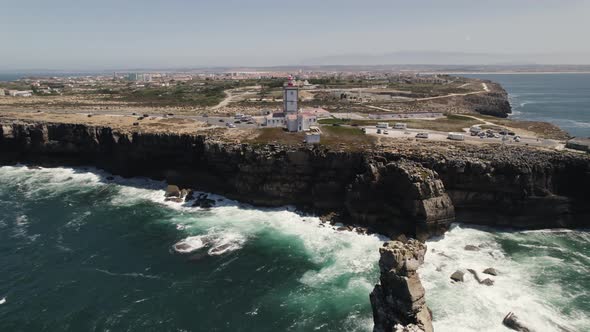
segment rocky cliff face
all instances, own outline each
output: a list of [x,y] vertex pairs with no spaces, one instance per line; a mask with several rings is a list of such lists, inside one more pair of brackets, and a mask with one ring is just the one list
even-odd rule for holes
[[373,291],[370,295],[370,299],[373,310],[375,332],[410,331],[433,332],[431,312],[426,305],[425,292],[417,272],[418,268],[423,264],[427,246],[417,240],[410,240],[405,243],[394,241],[386,243],[380,249],[380,284],[376,285]]
[[122,176],[143,176],[167,181],[185,188],[192,188],[222,194],[230,198],[261,206],[294,205],[304,210],[319,213],[338,212],[345,222],[371,227],[385,234],[395,235],[402,233],[412,236],[428,236],[425,232],[445,227],[455,218],[452,205],[436,172],[423,167],[418,163],[400,160],[390,161],[368,153],[337,152],[319,148],[294,148],[274,145],[256,146],[245,144],[229,144],[213,141],[198,135],[173,135],[142,133],[120,133],[109,128],[67,124],[20,123],[0,125],[0,163],[30,162],[45,165],[92,165]]
[[490,91],[486,93],[469,95],[465,97],[465,101],[469,104],[472,110],[481,114],[505,118],[512,112],[508,97],[508,93],[498,84],[490,81],[485,81]]
[[337,212],[347,223],[368,226],[391,237],[403,233],[412,237],[425,238],[444,229],[456,216],[462,222],[532,228],[590,226],[590,209],[587,203],[590,185],[590,159],[584,155],[538,151],[529,148],[469,146],[441,151],[434,149],[435,145],[423,149],[401,142],[398,151],[335,151],[322,148],[298,148],[274,145],[229,144],[213,140],[203,135],[188,135],[118,132],[110,128],[58,123],[2,123],[0,127],[0,163],[30,162],[45,165],[92,165],[123,176],[144,176],[191,188],[222,194],[234,199],[262,206],[294,205],[303,210],[318,213]]
[[587,203],[590,192],[590,159],[586,156],[578,154],[539,151],[534,149],[497,146],[492,148],[473,148],[443,156],[439,155],[420,156],[419,160],[424,165],[435,170],[444,184],[445,189],[454,205],[457,219],[463,222],[496,226],[506,226],[526,229],[564,227],[587,227],[590,223],[590,208]]

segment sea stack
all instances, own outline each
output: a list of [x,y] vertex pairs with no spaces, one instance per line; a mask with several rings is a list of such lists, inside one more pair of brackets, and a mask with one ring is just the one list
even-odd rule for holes
[[425,254],[427,249],[425,243],[412,239],[404,243],[397,241],[386,242],[380,249],[380,258],[379,262],[380,272],[380,284],[376,285],[370,296],[374,320],[374,332],[409,331],[433,332],[431,313],[425,302],[425,291],[421,283],[417,270],[423,263]]

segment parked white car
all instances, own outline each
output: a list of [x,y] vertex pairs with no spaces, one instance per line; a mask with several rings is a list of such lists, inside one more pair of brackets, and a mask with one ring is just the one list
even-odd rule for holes
[[424,132],[423,132],[416,134],[416,136],[414,137],[418,138],[427,139],[429,136],[429,134]]

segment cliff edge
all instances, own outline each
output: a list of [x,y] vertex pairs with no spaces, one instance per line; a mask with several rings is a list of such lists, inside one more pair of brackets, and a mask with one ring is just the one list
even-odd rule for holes
[[552,151],[544,151],[526,147],[492,146],[471,146],[467,144],[399,142],[394,148],[377,147],[370,151],[329,149],[321,146],[309,147],[268,144],[256,145],[224,142],[203,134],[183,134],[136,132],[123,132],[107,127],[72,124],[16,121],[11,123],[0,123],[0,164],[29,163],[50,166],[95,166],[122,177],[143,176],[178,185],[225,195],[230,198],[261,206],[295,205],[302,210],[319,214],[337,212],[346,223],[367,226],[378,232],[394,237],[400,234],[422,239],[445,230],[449,223],[457,219],[463,222],[529,228],[590,226],[590,211],[587,202],[590,185],[590,159],[587,155]]

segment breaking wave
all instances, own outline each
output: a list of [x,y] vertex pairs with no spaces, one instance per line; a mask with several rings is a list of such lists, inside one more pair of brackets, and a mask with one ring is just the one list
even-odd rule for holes
[[[513,312],[524,322],[535,331],[584,331],[590,329],[590,318],[584,308],[565,308],[580,296],[590,301],[587,281],[582,280],[589,271],[588,261],[582,261],[569,253],[571,249],[563,245],[559,239],[564,236],[572,239],[574,233],[552,232],[494,232],[488,229],[472,228],[456,224],[445,236],[428,242],[428,251],[424,265],[420,270],[421,277],[427,292],[427,301],[434,314],[434,326],[436,331],[506,331],[502,324],[503,317],[509,312]],[[467,272],[468,268],[478,272],[482,279],[488,277],[494,280],[494,286],[480,285],[470,273],[465,273],[465,282],[451,282],[450,275],[457,270]],[[499,271],[498,277],[482,274],[483,270],[492,267]],[[464,249],[466,245],[475,245],[480,250],[470,251]],[[571,275],[567,276],[565,271],[570,271]]]

